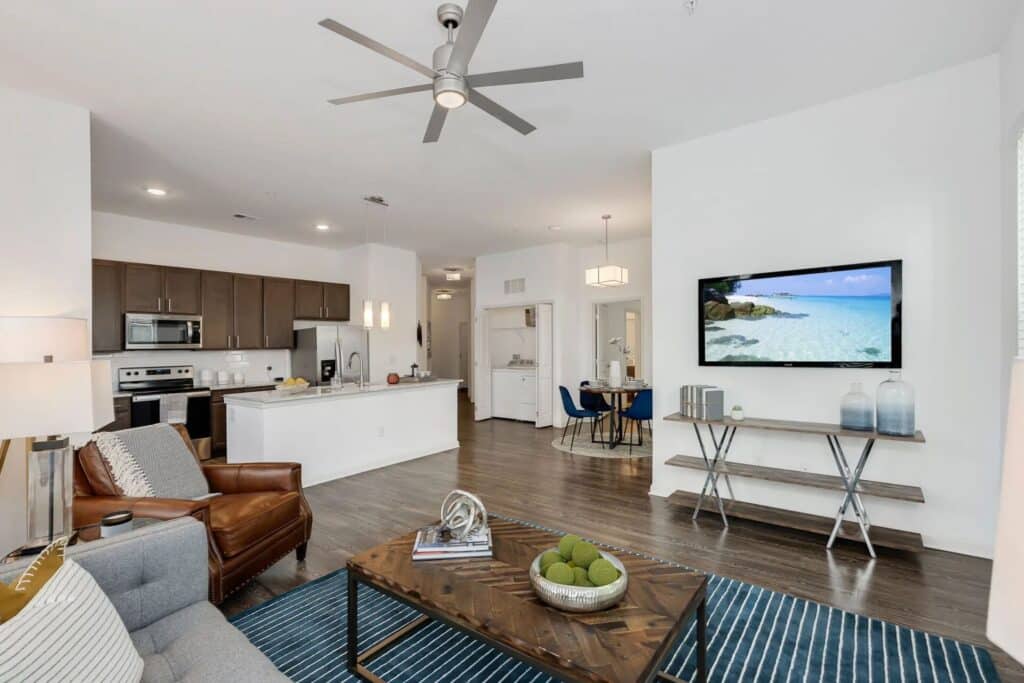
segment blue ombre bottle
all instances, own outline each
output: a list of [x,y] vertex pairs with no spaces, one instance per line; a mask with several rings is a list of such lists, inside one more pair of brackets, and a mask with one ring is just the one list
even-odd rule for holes
[[902,380],[900,371],[896,370],[890,372],[890,377],[879,385],[876,396],[877,416],[877,431],[882,434],[901,436],[913,436],[915,432],[915,401],[913,387]]

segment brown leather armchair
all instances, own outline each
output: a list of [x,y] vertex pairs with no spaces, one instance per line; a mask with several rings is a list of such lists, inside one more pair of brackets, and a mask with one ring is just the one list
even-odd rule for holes
[[[312,526],[312,514],[301,488],[301,465],[294,463],[200,464],[211,491],[222,495],[199,501],[183,499],[126,497],[121,494],[95,444],[91,442],[76,452],[74,478],[75,495],[73,511],[75,527],[98,524],[104,515],[118,510],[131,510],[136,516],[167,520],[191,515],[206,525],[209,547],[209,594],[211,602],[218,604],[294,549],[299,561],[304,560]],[[183,426],[175,425],[194,457],[199,458]]]

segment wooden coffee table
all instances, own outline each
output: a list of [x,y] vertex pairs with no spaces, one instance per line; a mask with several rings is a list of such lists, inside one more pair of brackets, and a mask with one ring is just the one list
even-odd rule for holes
[[[560,536],[513,522],[491,518],[494,558],[412,562],[411,553],[415,531],[357,555],[348,561],[348,668],[366,681],[383,681],[367,669],[365,664],[435,618],[565,681],[621,683],[680,680],[658,670],[659,663],[672,648],[692,616],[697,618],[698,682],[706,681],[706,575],[623,553],[615,553],[627,569],[630,584],[623,600],[617,607],[591,614],[571,614],[546,606],[535,597],[528,576],[528,566],[539,553],[556,545]],[[357,586],[360,582],[411,606],[424,615],[363,651],[358,653]]]

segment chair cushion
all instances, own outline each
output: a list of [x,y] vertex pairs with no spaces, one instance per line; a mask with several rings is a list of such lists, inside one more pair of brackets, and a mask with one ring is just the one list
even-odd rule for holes
[[232,557],[255,545],[258,541],[299,518],[301,513],[300,494],[293,491],[285,492],[273,491],[221,495],[210,499],[210,525],[222,555]]
[[146,627],[131,634],[131,638],[144,662],[142,677],[143,683],[158,683],[212,681],[278,682],[287,680],[260,651],[256,648],[210,603],[203,601],[181,609]]

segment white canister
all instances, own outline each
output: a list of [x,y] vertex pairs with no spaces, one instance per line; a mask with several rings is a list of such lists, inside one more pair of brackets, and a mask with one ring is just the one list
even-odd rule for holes
[[622,386],[622,377],[620,361],[616,360],[609,361],[609,374],[608,381],[610,387],[615,388]]
[[227,370],[219,370],[217,373],[217,383],[221,385],[228,384],[230,380],[230,376]]
[[233,373],[233,382],[236,384],[245,384],[245,375],[241,372],[237,371]]
[[200,371],[200,381],[201,385],[205,386],[209,386],[213,384],[214,375],[212,369],[204,369]]

